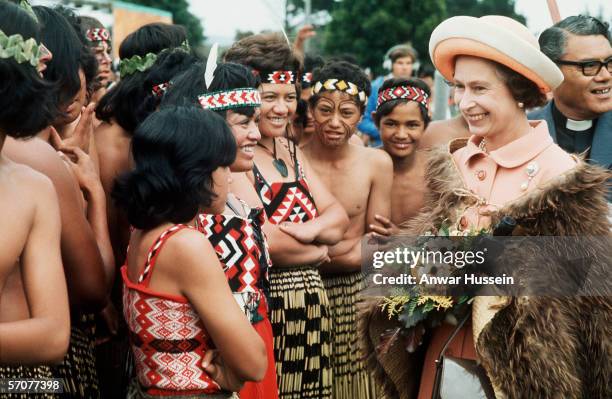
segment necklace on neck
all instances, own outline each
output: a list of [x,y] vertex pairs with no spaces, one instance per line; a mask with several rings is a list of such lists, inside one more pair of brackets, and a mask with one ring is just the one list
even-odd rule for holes
[[487,154],[488,154],[488,152],[486,146],[486,140],[483,138],[480,142],[478,146],[479,149],[483,152]]
[[276,142],[274,137],[273,140],[273,150],[271,150],[259,142],[258,141],[257,145],[267,151],[273,158],[272,164],[275,168],[280,174],[284,178],[288,176],[288,169],[286,164],[284,160],[277,158],[276,149]]

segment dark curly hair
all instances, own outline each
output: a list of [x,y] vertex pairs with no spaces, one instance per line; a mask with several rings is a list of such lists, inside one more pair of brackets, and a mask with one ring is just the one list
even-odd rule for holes
[[289,70],[294,71],[299,74],[302,69],[302,60],[293,50],[281,34],[275,33],[266,33],[246,37],[233,44],[231,48],[225,53],[224,60],[227,62],[232,62],[246,65],[255,70]]
[[[36,67],[26,63],[18,63],[14,58],[1,58],[0,63],[0,134],[18,138],[27,138],[35,135],[41,130],[50,125],[59,114],[57,98],[57,85],[43,79],[38,73]],[[8,36],[20,33],[24,40],[33,39],[40,43],[41,36],[38,24],[26,11],[11,3],[0,1],[0,30]]]
[[138,127],[133,136],[131,152],[135,163],[135,169],[122,175],[116,181],[112,191],[112,197],[118,206],[125,210],[130,224],[139,229],[150,229],[164,223],[185,223],[195,217],[201,207],[209,207],[214,199],[212,173],[219,167],[226,167],[232,164],[236,155],[236,142],[225,121],[215,113],[193,106],[188,107],[166,107],[152,114]]
[[495,65],[496,71],[508,88],[515,100],[524,104],[524,109],[528,109],[545,105],[547,101],[546,95],[540,91],[537,84],[511,69],[502,64],[492,61]]
[[[321,67],[314,70],[313,75],[313,82],[322,82],[331,79],[338,79],[353,83],[357,86],[359,91],[365,92],[366,96],[369,96],[371,91],[371,85],[368,78],[359,66],[345,61],[331,61],[326,63]],[[314,107],[320,98],[320,94],[314,93],[309,100],[310,105],[314,110]],[[361,102],[356,95],[355,100],[358,104],[362,113],[364,112],[366,104]]]
[[[172,85],[162,100],[162,106],[167,105],[180,105],[186,102],[194,104],[198,104],[198,96],[206,93],[241,88],[258,88],[260,81],[259,77],[254,75],[249,67],[240,64],[232,63],[224,63],[218,64],[215,70],[213,79],[209,88],[207,89],[204,77],[205,67],[204,63],[196,63],[175,79],[173,81]],[[242,107],[232,109],[232,111],[249,117],[253,115],[255,111],[255,107]],[[220,110],[215,112],[225,118],[228,110]]]
[[[414,78],[407,79],[403,78],[391,78],[386,80],[385,80],[379,89],[379,93],[390,88],[400,86],[412,86],[421,89],[429,96],[431,96],[431,92],[429,87],[425,82],[420,79]],[[403,99],[395,99],[383,103],[376,110],[373,116],[374,122],[378,128],[381,119],[385,116],[389,115],[398,105],[406,103],[411,100]],[[424,105],[418,103],[419,108],[425,128],[427,127],[430,121],[430,118],[428,110]]]
[[96,108],[96,117],[109,123],[113,118],[129,135],[160,104],[160,99],[152,93],[153,86],[162,83],[166,83],[185,70],[198,60],[195,56],[181,49],[161,52],[153,66],[143,73],[136,73],[120,80],[120,82],[111,88],[102,98]]

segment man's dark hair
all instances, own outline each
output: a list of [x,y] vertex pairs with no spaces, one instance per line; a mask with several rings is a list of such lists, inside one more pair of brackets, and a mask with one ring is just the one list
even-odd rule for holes
[[[371,85],[368,78],[359,66],[345,61],[329,61],[320,68],[315,69],[313,73],[313,82],[323,82],[329,79],[335,79],[342,80],[353,83],[357,86],[359,91],[365,92],[366,96],[369,96],[371,91]],[[314,107],[320,98],[322,91],[319,93],[314,93],[309,100],[310,105],[314,110]],[[356,101],[359,105],[361,113],[363,113],[365,109],[365,104],[361,102],[357,96],[354,96]]]
[[564,55],[567,42],[568,34],[572,34],[580,36],[602,35],[609,41],[611,40],[609,28],[609,24],[601,21],[593,17],[582,15],[568,17],[560,21],[551,27],[543,31],[538,39],[541,51],[553,61],[559,61]]
[[[408,79],[404,78],[391,78],[386,80],[385,80],[379,89],[379,93],[387,89],[400,86],[410,86],[418,88],[424,91],[429,97],[431,94],[429,86],[423,81],[421,79],[413,78]],[[390,114],[398,105],[405,104],[411,100],[403,99],[394,99],[381,104],[374,113],[373,118],[376,125],[378,127],[382,118]],[[424,105],[418,103],[420,112],[425,128],[427,127],[430,121],[428,110]]]

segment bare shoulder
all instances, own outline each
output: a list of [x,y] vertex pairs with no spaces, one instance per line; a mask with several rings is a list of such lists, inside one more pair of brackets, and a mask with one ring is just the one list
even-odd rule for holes
[[123,129],[118,124],[111,124],[104,122],[97,127],[94,133],[98,155],[108,161],[110,160],[127,159],[126,153],[127,155],[129,152],[129,144],[131,139]]
[[446,144],[454,139],[459,138],[469,137],[470,133],[463,120],[460,116],[448,120],[438,121],[432,121],[428,126],[422,138],[419,143],[419,148],[431,148]]
[[41,173],[48,177],[55,183],[72,183],[73,179],[68,168],[50,144],[38,138],[34,138],[26,141],[19,141],[8,139],[5,153],[7,157],[15,162],[24,164]]
[[13,187],[19,187],[28,191],[35,197],[35,199],[41,196],[53,195],[55,192],[52,181],[44,174],[35,170],[29,166],[11,161],[7,161],[5,171],[7,173],[7,177],[16,183]]
[[380,169],[386,170],[388,169],[392,169],[393,163],[391,158],[388,153],[381,149],[362,146],[353,146],[356,150],[361,159],[367,159],[369,165],[377,170]]
[[181,265],[181,270],[189,271],[200,264],[207,261],[211,256],[217,260],[214,249],[209,241],[204,234],[194,229],[189,228],[185,228],[174,234],[166,243],[159,259],[162,260],[162,256],[166,259],[171,260],[174,265]]

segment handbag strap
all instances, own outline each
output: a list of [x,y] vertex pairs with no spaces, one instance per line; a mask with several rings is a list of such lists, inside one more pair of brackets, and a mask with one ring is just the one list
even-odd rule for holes
[[461,320],[446,341],[441,350],[435,362],[436,369],[433,388],[432,393],[432,399],[438,399],[439,395],[443,362],[442,361],[445,353],[449,345],[453,340],[464,325],[471,316],[471,312],[468,312]]

